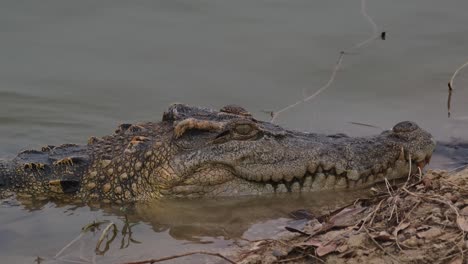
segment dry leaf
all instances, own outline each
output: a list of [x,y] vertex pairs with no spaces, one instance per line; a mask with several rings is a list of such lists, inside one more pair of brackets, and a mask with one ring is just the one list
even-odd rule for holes
[[290,232],[294,233],[298,233],[302,235],[308,236],[311,235],[307,233],[295,228],[287,226],[285,226],[285,229]]
[[468,232],[468,221],[467,217],[463,216],[459,215],[461,216],[457,216],[457,223],[460,228],[461,229],[466,232]]
[[439,236],[443,234],[442,230],[441,229],[436,227],[433,227],[426,231],[420,232],[417,235],[418,238],[422,238],[431,239]]
[[318,240],[310,239],[311,240],[307,240],[307,241],[296,244],[294,245],[298,247],[305,246],[311,246],[318,247],[322,246],[322,242]]
[[316,252],[318,257],[324,256],[330,253],[335,251],[337,247],[338,246],[334,243],[332,242],[326,245],[322,246],[321,246],[317,248]]
[[315,218],[315,216],[311,211],[304,209],[300,209],[289,213],[289,216],[296,220],[305,219],[311,220]]
[[395,229],[392,234],[393,234],[394,237],[397,237],[399,231],[406,229],[411,223],[409,222],[401,222]]
[[463,263],[462,258],[458,257],[457,257],[451,261],[450,264],[462,264]]
[[349,249],[349,247],[345,244],[342,245],[338,247],[337,247],[336,251],[340,253],[343,253]]
[[349,226],[354,224],[354,217],[368,208],[364,207],[359,207],[357,208],[345,208],[335,215],[330,218],[329,222],[330,224],[331,222],[334,227],[344,227]]
[[377,235],[372,237],[376,240],[384,242],[393,241],[395,240],[395,237],[391,236],[388,232],[384,231],[382,231]]

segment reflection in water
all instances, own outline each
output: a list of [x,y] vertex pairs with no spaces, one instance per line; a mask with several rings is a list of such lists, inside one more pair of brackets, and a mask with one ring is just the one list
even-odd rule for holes
[[[41,222],[39,233],[28,231],[28,239],[24,240],[18,233],[0,239],[0,245],[9,237],[8,244],[16,245],[10,241],[18,241],[21,247],[15,249],[21,256],[40,257],[47,259],[46,263],[69,263],[66,261],[79,261],[95,259],[97,263],[114,263],[123,259],[130,261],[139,259],[143,256],[162,257],[179,253],[197,250],[231,250],[236,248],[233,243],[241,238],[254,239],[273,236],[284,231],[284,226],[295,224],[287,217],[291,211],[304,208],[311,210],[318,215],[331,211],[367,194],[368,189],[350,191],[297,194],[285,194],[256,197],[232,197],[224,199],[164,200],[124,207],[104,205],[91,205],[77,204],[73,205],[58,201],[33,201],[26,199],[16,198],[21,207],[4,204],[0,208],[0,212],[7,217],[1,220],[7,224],[0,228],[0,234],[5,234],[1,228],[18,230],[19,227],[31,225],[30,221]],[[45,234],[51,246],[47,253],[21,249],[30,248]],[[11,222],[7,213],[14,209],[26,210],[24,220]],[[0,254],[8,256],[7,248],[0,248]],[[193,258],[189,258],[186,263],[190,263]],[[196,263],[206,263],[205,259]],[[18,214],[13,212],[11,216]]]
[[[118,216],[122,218],[124,223],[121,229],[122,234],[127,241],[121,243],[121,248],[127,247],[130,242],[139,243],[132,238],[131,228],[137,223],[142,222],[149,225],[156,232],[168,232],[173,239],[200,242],[202,237],[223,237],[227,239],[239,239],[252,225],[273,219],[288,218],[290,212],[304,208],[313,210],[314,214],[319,215],[333,210],[368,194],[368,189],[359,189],[351,191],[330,192],[328,191],[312,193],[294,194],[285,194],[241,197],[189,199],[157,200],[151,202],[131,205],[127,207],[103,205],[91,205],[92,210],[100,210],[107,214]],[[87,205],[80,204],[72,207],[60,201],[33,201],[19,198],[18,200],[25,209],[32,211],[42,209],[47,204],[51,202],[60,207],[68,206],[67,211],[74,211]],[[90,223],[91,228],[96,224],[104,224],[102,223]]]

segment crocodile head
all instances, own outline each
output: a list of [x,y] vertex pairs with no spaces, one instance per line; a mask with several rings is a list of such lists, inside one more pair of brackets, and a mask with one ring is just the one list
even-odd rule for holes
[[387,179],[406,177],[428,163],[436,143],[431,135],[412,122],[407,121],[399,123],[391,130],[372,137],[348,137],[342,134],[326,135],[288,130],[269,122],[256,120],[243,108],[236,106],[227,106],[218,111],[179,104],[174,104],[164,115],[162,121],[120,125],[114,134],[100,138],[91,137],[86,146],[66,144],[57,147],[47,146],[39,150],[27,150],[20,153],[11,161],[0,160],[0,189],[13,189],[28,196],[47,197],[58,197],[77,195],[80,201],[94,200],[106,202],[117,202],[143,200],[164,197],[184,197],[250,195],[278,192],[301,192],[351,188],[367,185]]
[[163,117],[163,122],[170,124],[173,129],[171,142],[172,156],[161,165],[165,169],[155,174],[155,181],[162,180],[160,194],[164,196],[222,196],[279,192],[319,191],[329,189],[341,189],[367,185],[387,179],[406,177],[424,167],[429,161],[435,146],[435,141],[431,135],[412,122],[407,121],[396,124],[393,129],[372,137],[349,137],[343,134],[333,135],[325,135],[288,130],[271,123],[257,120],[241,107],[228,106],[218,111],[177,104],[170,107]]

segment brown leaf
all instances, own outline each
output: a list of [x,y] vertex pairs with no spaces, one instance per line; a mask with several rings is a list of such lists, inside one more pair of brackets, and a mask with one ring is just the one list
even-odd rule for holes
[[399,231],[406,229],[411,223],[409,222],[401,222],[395,229],[392,233],[394,237],[397,237]]
[[451,261],[450,264],[462,264],[463,262],[461,257],[457,257]]
[[435,238],[443,234],[443,233],[441,229],[436,227],[433,227],[428,230],[417,233],[417,237],[419,238],[423,238],[430,239]]
[[461,229],[466,232],[468,232],[468,218],[464,216],[460,216],[462,215],[458,216],[457,217],[457,223],[460,228]]
[[308,236],[311,235],[307,233],[292,227],[285,226],[285,229],[290,232],[294,233],[298,233],[302,235]]
[[318,257],[324,256],[330,253],[335,251],[337,247],[338,246],[334,243],[332,242],[326,245],[322,246],[321,246],[317,248],[316,252]]
[[349,226],[354,224],[354,217],[368,208],[364,207],[359,207],[357,208],[345,208],[335,215],[330,218],[329,222],[333,224],[334,227],[344,227]]
[[387,232],[386,231],[382,231],[377,235],[372,237],[375,239],[375,240],[384,242],[393,241],[395,240],[395,237],[394,237]]
[[349,247],[347,246],[349,245],[344,244],[342,245],[338,247],[337,247],[336,251],[340,253],[343,253],[347,251]]
[[318,247],[322,246],[322,242],[318,240],[310,239],[308,240],[307,241],[295,244],[295,246],[299,247],[304,246],[311,246]]
[[311,220],[315,218],[315,216],[311,211],[304,209],[298,209],[300,210],[293,211],[289,213],[289,216],[294,219],[298,220],[302,219],[306,219]]
[[466,206],[460,211],[460,215],[468,216],[468,206]]

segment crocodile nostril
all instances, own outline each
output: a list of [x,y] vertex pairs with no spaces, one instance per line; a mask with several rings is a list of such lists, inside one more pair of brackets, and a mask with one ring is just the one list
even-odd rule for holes
[[413,122],[409,121],[404,121],[397,124],[393,127],[393,131],[397,133],[411,132],[419,128],[417,124]]

